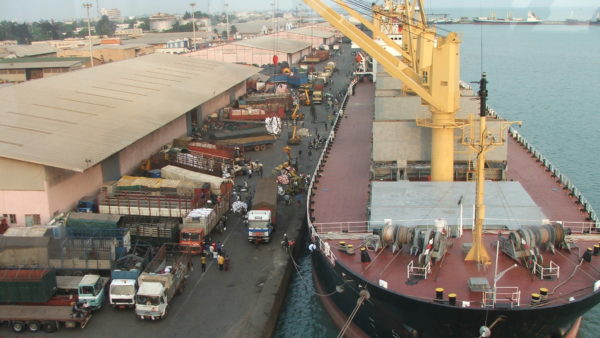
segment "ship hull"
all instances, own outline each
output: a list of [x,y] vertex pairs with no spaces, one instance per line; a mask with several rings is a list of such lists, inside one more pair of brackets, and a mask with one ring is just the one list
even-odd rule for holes
[[344,292],[333,294],[330,298],[333,303],[347,318],[356,306],[360,290],[366,288],[369,292],[370,298],[361,307],[353,319],[353,323],[359,327],[366,335],[373,337],[474,337],[479,335],[480,329],[483,325],[491,326],[492,337],[563,337],[576,320],[600,301],[600,292],[593,293],[588,296],[566,304],[552,307],[513,309],[499,309],[487,310],[473,307],[467,308],[435,303],[433,299],[423,300],[405,296],[388,290],[368,281],[345,267],[339,262],[333,267],[327,258],[317,250],[312,255],[314,277],[324,292],[329,293],[336,289],[336,286],[343,285]]

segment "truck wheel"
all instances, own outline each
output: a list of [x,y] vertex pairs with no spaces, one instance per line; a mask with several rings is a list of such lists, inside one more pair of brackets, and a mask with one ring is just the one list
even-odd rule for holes
[[28,328],[30,332],[35,332],[39,331],[41,326],[39,321],[37,321],[33,320],[35,321],[29,321],[27,324]]
[[260,150],[263,151],[266,149],[266,145],[262,144],[264,145],[260,145]]
[[12,331],[18,333],[23,332],[26,328],[26,324],[22,321],[13,321],[11,324]]
[[48,333],[52,333],[56,331],[57,331],[58,327],[55,321],[47,321],[42,323],[42,328],[44,332]]
[[162,320],[163,318],[163,320],[167,318],[168,312],[168,308],[169,307],[165,308],[165,311],[161,318]]
[[253,150],[254,148],[254,152],[255,150],[256,152],[260,151],[260,147],[261,146],[258,145],[254,146]]

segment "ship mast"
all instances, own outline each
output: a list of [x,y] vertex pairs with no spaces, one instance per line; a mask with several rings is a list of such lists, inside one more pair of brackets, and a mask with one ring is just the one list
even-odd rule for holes
[[470,146],[477,152],[476,177],[476,197],[475,220],[475,225],[473,235],[472,247],[465,258],[466,261],[474,261],[480,264],[490,264],[491,260],[489,255],[483,244],[483,224],[485,217],[485,206],[484,202],[485,182],[485,152],[489,149],[492,144],[491,139],[488,133],[486,125],[487,107],[486,102],[488,93],[487,90],[487,83],[486,74],[483,72],[480,82],[480,89],[478,93],[480,98],[480,113],[479,136],[478,140],[472,140]]

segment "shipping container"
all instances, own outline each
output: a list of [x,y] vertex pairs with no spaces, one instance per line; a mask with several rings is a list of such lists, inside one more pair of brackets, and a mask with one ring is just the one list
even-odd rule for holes
[[55,295],[57,287],[55,270],[49,269],[0,269],[0,303],[41,303],[46,302]]

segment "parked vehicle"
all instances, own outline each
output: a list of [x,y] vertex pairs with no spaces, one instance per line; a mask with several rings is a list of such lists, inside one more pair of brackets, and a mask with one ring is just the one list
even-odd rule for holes
[[261,242],[268,243],[270,242],[276,222],[277,210],[277,183],[271,178],[261,178],[257,183],[251,210],[247,213],[248,235],[249,242],[257,244]]
[[252,150],[256,151],[260,151],[265,150],[267,146],[274,144],[276,141],[276,137],[272,135],[264,135],[260,136],[254,136],[250,137],[238,138],[219,140],[215,141],[215,144],[225,146],[232,146],[239,147],[247,151]]
[[180,236],[179,244],[183,247],[189,248],[191,254],[200,254],[202,251],[205,236],[211,233],[218,223],[223,221],[223,215],[229,211],[229,199],[224,200],[213,208],[204,208],[192,210],[188,216],[184,218]]
[[190,270],[191,264],[191,256],[188,248],[183,248],[177,244],[168,243],[163,245],[152,260],[147,266],[144,271],[138,278],[139,289],[137,290],[135,310],[137,317],[141,319],[157,320],[165,318],[168,312],[168,307],[171,301],[176,294],[182,292]]
[[111,282],[109,290],[109,301],[112,307],[117,308],[130,308],[135,307],[135,296],[137,292],[137,279],[149,262],[152,255],[152,247],[148,246],[137,246],[133,248],[131,253],[121,258],[115,262],[115,267],[111,272]]
[[57,331],[61,325],[68,328],[72,328],[79,327],[84,328],[92,316],[90,311],[83,311],[75,313],[72,306],[54,306],[32,305],[0,305],[0,322],[6,322],[14,332],[21,333],[27,330],[31,332],[36,332],[40,330],[49,333]]

